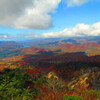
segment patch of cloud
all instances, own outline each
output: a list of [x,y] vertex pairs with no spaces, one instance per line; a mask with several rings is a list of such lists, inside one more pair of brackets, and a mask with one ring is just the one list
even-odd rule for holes
[[8,36],[7,35],[3,35],[3,38],[7,38]]
[[100,36],[100,22],[90,25],[84,24],[77,24],[75,27],[67,28],[59,32],[55,32],[45,33],[39,34],[31,32],[21,33],[18,35],[12,35],[0,34],[0,39],[3,40],[21,40],[26,39],[27,41],[27,39],[42,38],[51,38],[66,37],[75,37],[90,36]]
[[11,40],[9,41],[14,40],[20,41],[24,40],[36,38],[41,38],[40,35],[37,34],[32,32],[24,32],[26,33],[21,33],[14,35],[8,34],[4,34],[0,33],[0,38],[1,42],[3,40]]
[[45,38],[56,37],[74,37],[87,36],[99,36],[100,34],[100,22],[99,22],[97,23],[96,23],[92,25],[83,24],[79,24],[74,27],[70,28],[67,28],[62,31],[58,32],[44,33],[40,36]]
[[51,27],[52,26],[52,22],[51,17],[49,14],[49,13],[53,13],[58,6],[58,4],[62,1],[60,0],[0,0],[0,25],[6,27],[12,27],[20,29],[28,28],[29,29],[46,29]]
[[90,0],[64,0],[64,2],[66,2],[68,7],[75,6],[79,6],[89,1]]
[[0,39],[5,39],[9,37],[5,34],[0,34]]

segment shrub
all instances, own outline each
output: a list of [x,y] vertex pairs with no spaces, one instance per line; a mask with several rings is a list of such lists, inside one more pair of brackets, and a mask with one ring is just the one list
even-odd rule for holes
[[30,83],[32,84],[32,82],[28,74],[24,73],[20,71],[17,71],[17,69],[15,70],[4,69],[2,73],[0,73],[0,100],[33,100],[33,97],[37,95],[39,91],[39,89],[32,87],[30,90],[26,85]]
[[100,100],[100,91],[96,90],[86,90],[82,92],[81,95],[84,99],[85,100]]
[[64,98],[66,100],[84,100],[82,98],[76,95],[71,95],[73,96],[67,95],[65,95]]

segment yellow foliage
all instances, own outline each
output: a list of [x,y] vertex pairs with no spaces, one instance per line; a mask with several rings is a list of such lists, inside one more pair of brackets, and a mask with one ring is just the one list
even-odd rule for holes
[[80,84],[86,84],[86,79],[87,81],[88,77],[85,77],[83,80],[80,76],[80,81],[79,79]]
[[47,77],[50,79],[52,76],[56,78],[57,78],[56,74],[53,72],[49,72],[51,73],[48,73]]
[[6,64],[4,62],[0,62],[0,65]]

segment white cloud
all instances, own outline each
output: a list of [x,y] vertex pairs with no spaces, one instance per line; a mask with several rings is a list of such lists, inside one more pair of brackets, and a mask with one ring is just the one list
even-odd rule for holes
[[43,37],[47,38],[54,37],[69,37],[82,36],[99,36],[100,34],[100,22],[94,24],[93,25],[79,24],[74,27],[70,28],[67,28],[62,31],[58,32],[44,33],[40,36]]
[[9,37],[5,34],[1,34],[0,32],[0,39],[7,39]]
[[[51,17],[49,13],[53,13],[58,6],[58,4],[62,1],[60,0],[0,0],[0,26],[9,27],[13,27],[19,29],[25,29],[23,28],[32,29],[46,29],[51,27],[52,25],[52,21]],[[86,2],[90,0],[64,0],[67,1],[67,5],[70,6],[76,6],[81,5]]]
[[44,29],[48,28],[52,26],[51,16],[47,13],[53,13],[55,9],[56,9],[58,5],[61,1],[62,0],[0,0],[0,25],[6,27],[14,27],[20,29],[21,27],[21,29],[25,28],[38,29]]
[[3,38],[7,38],[8,36],[7,35],[3,35]]
[[67,28],[59,32],[44,33],[43,33],[40,35],[32,32],[22,33],[19,35],[12,35],[0,34],[0,39],[11,39],[9,40],[14,39],[12,40],[17,39],[25,39],[40,38],[49,38],[64,37],[74,37],[89,36],[100,36],[100,22],[99,22],[97,23],[96,23],[92,25],[82,24],[78,24],[74,27],[70,28]]
[[75,6],[79,6],[89,1],[89,0],[63,0],[66,2],[67,1],[67,3],[68,7]]

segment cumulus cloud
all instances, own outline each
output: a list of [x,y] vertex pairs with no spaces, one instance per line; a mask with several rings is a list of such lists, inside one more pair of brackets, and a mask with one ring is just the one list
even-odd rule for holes
[[11,35],[9,38],[9,35],[5,33],[5,34],[0,33],[0,41],[12,39]]
[[77,24],[75,27],[67,28],[59,32],[55,32],[45,33],[40,34],[42,35],[35,33],[31,32],[23,33],[19,34],[21,35],[15,35],[11,36],[13,35],[0,34],[0,39],[7,39],[5,40],[10,39],[11,41],[11,39],[15,40],[13,39],[25,39],[40,38],[49,38],[64,37],[75,37],[90,36],[100,36],[100,22],[96,23],[92,25],[82,24]]
[[52,26],[51,16],[47,13],[53,13],[55,9],[56,9],[58,5],[61,1],[62,0],[0,0],[0,25],[6,27],[14,27],[20,29],[26,28],[33,29],[44,29],[48,28]]
[[[13,27],[19,29],[46,29],[51,27],[52,25],[52,20],[50,14],[51,13],[55,12],[55,10],[58,6],[58,4],[62,1],[60,0],[0,0],[0,26],[9,27]],[[71,6],[76,6],[81,5],[86,2],[90,0],[64,0],[67,1],[67,5],[70,7]]]
[[67,2],[68,7],[75,6],[79,6],[89,1],[90,0],[64,0],[64,2]]
[[0,39],[5,39],[9,37],[5,34],[0,34]]
[[21,33],[14,35],[4,33],[6,34],[4,34],[0,33],[0,40],[18,40],[16,41],[20,40],[18,41],[23,40],[27,39],[25,40],[30,39],[37,38],[41,38],[41,36],[35,33],[31,32],[26,32],[28,33],[24,32],[26,33]]
[[83,36],[99,36],[100,34],[100,22],[96,23],[92,25],[83,24],[79,24],[74,27],[70,28],[67,28],[62,31],[58,32],[44,33],[40,36],[43,37],[47,38],[52,37],[70,37]]

